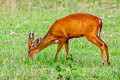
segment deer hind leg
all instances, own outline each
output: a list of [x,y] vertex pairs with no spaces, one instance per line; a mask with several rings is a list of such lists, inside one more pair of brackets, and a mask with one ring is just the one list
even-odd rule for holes
[[101,64],[104,65],[104,43],[100,40],[98,39],[96,35],[91,34],[91,35],[86,36],[87,39],[94,44],[100,48],[101,52]]
[[109,66],[110,64],[109,55],[108,48],[107,44],[100,38],[98,39],[101,40],[104,44],[105,49],[107,58],[107,62]]
[[69,49],[69,41],[67,39],[65,43],[66,55],[66,60],[68,55]]
[[54,59],[56,61],[58,54],[62,47],[65,42],[65,40],[59,40],[58,45],[57,51],[55,56]]

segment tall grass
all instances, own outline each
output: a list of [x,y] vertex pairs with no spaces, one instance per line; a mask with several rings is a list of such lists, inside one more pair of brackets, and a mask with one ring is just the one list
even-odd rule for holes
[[[119,0],[65,0],[20,0],[15,3],[15,5],[9,5],[5,0],[1,0],[0,3],[0,57],[0,80],[5,79],[10,80],[8,79],[24,80],[22,79],[29,80],[29,79],[36,80],[54,80],[58,79],[65,80],[63,79],[70,80],[92,79],[103,80],[119,80],[120,78],[120,41],[120,29],[120,14],[119,16],[120,11],[120,7]],[[106,63],[106,56],[105,59],[105,65],[103,66],[99,66],[99,65],[101,61],[100,55],[101,56],[99,48],[95,46],[84,38],[70,40],[70,50],[69,54],[72,54],[73,58],[69,55],[70,59],[69,60],[65,60],[65,50],[64,48],[60,51],[57,62],[53,62],[53,58],[56,52],[57,46],[58,45],[52,45],[49,47],[40,52],[36,59],[32,60],[33,59],[29,59],[27,51],[27,43],[28,33],[30,32],[34,32],[36,38],[39,37],[43,37],[46,33],[51,25],[53,24],[55,20],[63,17],[69,14],[80,12],[89,13],[95,15],[102,18],[103,20],[103,29],[101,34],[104,41],[108,44],[109,48],[111,65],[109,67]]]

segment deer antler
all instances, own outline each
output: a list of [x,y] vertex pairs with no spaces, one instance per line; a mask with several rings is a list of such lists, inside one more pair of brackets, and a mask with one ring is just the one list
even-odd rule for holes
[[31,33],[29,33],[29,38],[27,39],[31,40],[34,40],[34,33],[29,32]]
[[32,40],[34,40],[34,33],[32,33]]
[[28,39],[31,40],[31,33],[29,33],[29,35]]

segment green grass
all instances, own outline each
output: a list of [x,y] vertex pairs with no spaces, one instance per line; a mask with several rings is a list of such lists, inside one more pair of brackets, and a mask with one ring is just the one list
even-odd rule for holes
[[[58,0],[54,1],[54,0],[49,1],[43,0],[45,1],[34,1],[31,5],[25,0],[26,5],[27,6],[23,7],[23,3],[19,3],[16,9],[15,10],[11,10],[6,8],[1,7],[0,12],[0,80],[18,79],[19,80],[61,80],[65,80],[63,79],[70,80],[119,80],[120,78],[120,26],[120,7],[118,3],[120,1],[116,0],[112,1],[112,0],[106,3],[105,2],[104,0],[88,0],[84,1],[80,0],[70,0],[66,1]],[[53,62],[53,58],[56,52],[57,46],[58,45],[52,45],[40,52],[36,59],[33,60],[28,57],[27,46],[27,41],[29,32],[34,32],[36,38],[39,37],[43,37],[47,32],[49,28],[54,22],[55,20],[63,17],[67,15],[73,13],[77,13],[75,12],[80,12],[89,13],[103,18],[103,29],[101,35],[102,35],[102,39],[108,44],[109,48],[110,58],[111,64],[112,65],[108,66],[106,60],[106,55],[105,58],[105,64],[104,66],[100,66],[101,58],[100,59],[101,56],[99,48],[95,46],[86,39],[85,38],[75,39],[70,40],[70,49],[69,54],[72,54],[73,58],[72,56],[73,62],[70,58],[67,62],[65,59],[65,51],[64,46],[62,49],[59,54],[57,62]],[[41,6],[36,8],[33,8],[37,6]]]

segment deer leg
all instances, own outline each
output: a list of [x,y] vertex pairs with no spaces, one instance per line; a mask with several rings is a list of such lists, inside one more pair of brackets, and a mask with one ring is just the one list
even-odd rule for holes
[[55,56],[54,59],[56,61],[58,54],[62,47],[65,42],[64,40],[59,40],[58,45],[57,51]]
[[86,36],[87,39],[94,44],[100,48],[101,52],[101,64],[104,65],[104,43],[100,40],[96,37],[98,36],[94,36],[93,34]]
[[107,58],[107,62],[109,66],[110,64],[109,55],[108,48],[107,44],[100,38],[98,39],[101,40],[104,44],[105,49]]
[[67,39],[65,43],[66,55],[66,60],[68,55],[69,49],[69,43]]

